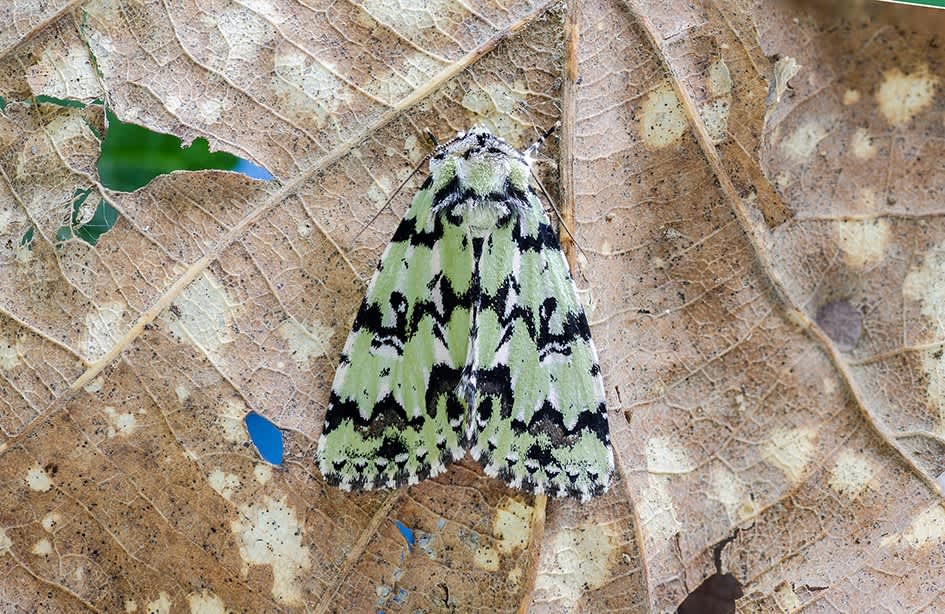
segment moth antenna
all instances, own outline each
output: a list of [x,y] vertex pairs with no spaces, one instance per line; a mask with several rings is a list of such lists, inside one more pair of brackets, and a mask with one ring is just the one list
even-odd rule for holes
[[436,138],[430,130],[426,128],[425,134],[432,143],[434,151],[429,153],[416,165],[408,176],[387,199],[384,204],[360,230],[356,234],[351,240],[351,244],[355,243],[368,227],[370,227],[376,220],[389,206],[392,201],[417,173],[423,165],[427,163],[438,146],[438,142]]
[[570,229],[565,223],[558,209],[550,195],[538,177],[533,170],[530,170],[531,175],[537,184],[541,192],[554,211],[560,225],[565,231],[572,241],[578,248],[582,255],[589,259],[587,254],[581,245],[577,240]]
[[536,154],[538,150],[543,144],[547,138],[559,128],[561,124],[560,120],[558,120],[537,139],[526,151],[526,158],[531,159]]
[[426,156],[418,165],[417,164],[408,176],[397,188],[385,202],[384,204],[372,217],[357,233],[352,239],[350,243],[354,244],[368,227],[372,225],[380,215],[382,213],[387,209],[392,201],[400,192],[403,188],[417,173],[430,156]]

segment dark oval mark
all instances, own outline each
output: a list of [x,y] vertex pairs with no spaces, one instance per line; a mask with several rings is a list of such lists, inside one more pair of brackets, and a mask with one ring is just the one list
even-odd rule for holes
[[862,314],[845,299],[825,303],[818,310],[815,318],[817,323],[834,343],[840,351],[847,352],[854,349],[862,333]]

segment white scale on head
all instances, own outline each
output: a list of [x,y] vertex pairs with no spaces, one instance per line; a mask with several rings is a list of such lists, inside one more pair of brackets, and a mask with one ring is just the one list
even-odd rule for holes
[[485,128],[479,127],[458,135],[456,139],[443,145],[441,149],[445,155],[431,158],[429,168],[435,185],[444,185],[455,175],[461,185],[472,190],[474,196],[452,206],[453,213],[461,217],[473,237],[484,237],[494,230],[501,219],[511,213],[508,204],[499,199],[488,197],[504,193],[508,183],[523,191],[527,191],[531,160],[527,152],[524,156],[505,142],[495,137]]

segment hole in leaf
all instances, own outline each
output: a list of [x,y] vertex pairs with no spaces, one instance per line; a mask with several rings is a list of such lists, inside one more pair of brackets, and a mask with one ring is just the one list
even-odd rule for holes
[[731,536],[727,537],[713,547],[713,556],[716,572],[709,576],[694,590],[690,593],[677,609],[676,614],[735,614],[736,610],[735,601],[744,595],[741,583],[735,577],[732,573],[722,573],[721,553],[726,545],[737,538],[740,529],[736,528]]
[[130,192],[142,187],[158,176],[180,170],[198,171],[211,169],[236,171],[256,179],[271,180],[273,176],[262,168],[226,152],[210,152],[208,142],[205,138],[196,138],[189,147],[182,148],[180,139],[172,135],[156,132],[134,124],[122,122],[110,111],[106,110],[108,121],[108,128],[101,146],[101,155],[98,162],[98,170],[103,185],[114,190]]
[[251,440],[262,459],[271,464],[281,466],[283,458],[283,439],[281,430],[266,418],[252,411],[245,416],[244,420]]
[[35,231],[34,227],[30,226],[25,232],[21,238],[19,243],[20,247],[30,245],[34,237],[34,233]]
[[[90,187],[84,190],[77,190],[73,193],[75,197],[70,214],[70,223],[59,228],[56,234],[56,242],[61,243],[76,238],[94,246],[102,235],[113,227],[118,218],[118,211],[104,200],[100,199],[91,216],[82,216],[83,205],[94,189]],[[32,240],[32,228],[26,232]],[[24,241],[28,242],[25,234]]]
[[258,166],[242,158],[237,158],[237,163],[231,170],[234,172],[238,172],[251,178],[269,181],[273,179],[273,176],[264,168]]
[[[182,148],[180,139],[172,135],[155,132],[143,127],[120,121],[114,113],[105,108],[109,128],[103,138],[95,124],[87,121],[86,125],[101,143],[98,170],[102,185],[112,190],[130,192],[142,187],[158,176],[176,171],[225,170],[241,173],[251,178],[268,181],[274,178],[266,169],[226,152],[210,152],[206,138],[198,138],[188,147]],[[76,238],[94,246],[101,236],[113,227],[118,218],[118,211],[107,202],[100,200],[93,212],[83,205],[91,192],[91,188],[85,190],[77,189],[68,222],[56,230],[55,242],[60,243]],[[71,109],[84,109],[89,106],[83,101],[40,95],[24,101],[25,104],[48,104]],[[34,228],[29,228],[19,244],[26,247],[33,241]],[[5,111],[8,101],[0,96],[0,112]],[[102,106],[102,100],[93,100],[91,106]]]
[[732,573],[721,574],[715,573],[710,576],[686,598],[677,610],[677,614],[735,614],[736,610],[735,600],[743,596],[742,586]]
[[407,543],[408,547],[408,551],[412,551],[415,541],[414,533],[411,529],[404,524],[398,520],[394,520],[395,525]]
[[67,108],[84,109],[87,105],[79,100],[66,99],[45,95],[40,95],[33,98],[34,103],[41,103],[52,104]]

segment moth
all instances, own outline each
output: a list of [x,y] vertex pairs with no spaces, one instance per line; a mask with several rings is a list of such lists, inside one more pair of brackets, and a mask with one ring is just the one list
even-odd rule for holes
[[486,474],[528,492],[588,499],[608,490],[614,466],[601,373],[587,320],[554,229],[529,182],[533,154],[540,141],[522,153],[481,127],[439,145],[429,159],[429,173],[384,251],[346,341],[333,382],[323,430],[316,449],[319,468],[328,483],[350,491],[408,486],[444,471],[449,463],[468,453],[481,464]]

